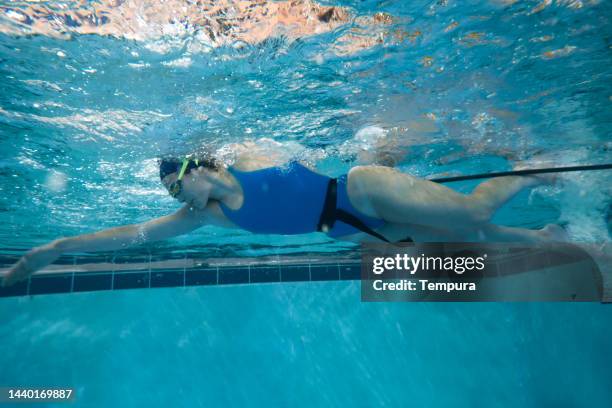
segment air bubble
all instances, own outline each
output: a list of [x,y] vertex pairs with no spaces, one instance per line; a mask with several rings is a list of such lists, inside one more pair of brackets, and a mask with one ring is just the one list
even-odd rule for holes
[[50,191],[55,193],[59,193],[65,191],[67,184],[67,178],[65,174],[55,170],[49,172],[45,181],[45,187]]

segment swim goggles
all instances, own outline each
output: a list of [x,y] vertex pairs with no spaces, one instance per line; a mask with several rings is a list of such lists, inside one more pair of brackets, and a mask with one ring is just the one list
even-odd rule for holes
[[[187,170],[190,166],[189,165],[192,161],[191,159],[185,158],[182,163],[182,165],[178,176],[176,180],[169,185],[168,190],[171,197],[176,198],[182,192],[183,186],[182,180]],[[191,166],[191,168],[198,166],[200,160],[194,160],[195,166]]]

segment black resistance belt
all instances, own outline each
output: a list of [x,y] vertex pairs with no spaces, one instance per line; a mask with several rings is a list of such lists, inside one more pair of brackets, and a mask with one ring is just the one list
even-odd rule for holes
[[[337,179],[331,178],[328,184],[327,190],[322,213],[317,227],[317,231],[329,232],[332,229],[336,221],[341,221],[361,231],[377,238],[385,242],[390,242],[387,238],[372,229],[356,216],[344,210],[337,208]],[[412,239],[407,238],[399,242],[412,242]]]

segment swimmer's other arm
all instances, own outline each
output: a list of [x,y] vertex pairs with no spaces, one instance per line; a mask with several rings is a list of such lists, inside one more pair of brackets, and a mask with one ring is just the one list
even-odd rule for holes
[[39,247],[34,248],[24,255],[6,274],[2,280],[2,285],[7,286],[21,280],[26,279],[29,275],[53,262],[64,253],[71,252],[84,252],[107,251],[122,249],[131,246],[165,239],[184,234],[192,231],[207,223],[208,219],[207,211],[189,209],[189,206],[185,206],[175,213],[142,223],[113,228],[94,233],[65,238],[61,238]]

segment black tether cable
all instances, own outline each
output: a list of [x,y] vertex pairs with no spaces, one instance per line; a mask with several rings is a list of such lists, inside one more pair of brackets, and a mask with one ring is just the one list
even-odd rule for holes
[[608,164],[588,165],[550,168],[530,169],[509,171],[477,174],[460,176],[444,177],[429,179],[428,180],[433,182],[440,183],[470,180],[490,178],[506,176],[515,176],[539,174],[550,173],[575,172],[580,171],[591,171],[612,169],[612,163]]

